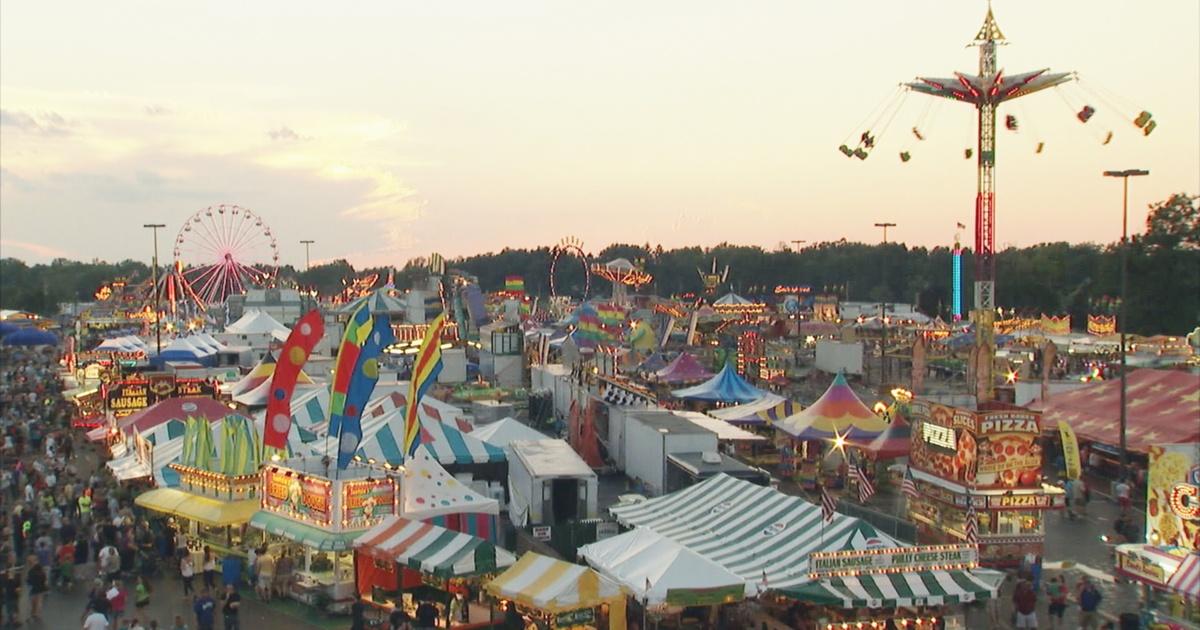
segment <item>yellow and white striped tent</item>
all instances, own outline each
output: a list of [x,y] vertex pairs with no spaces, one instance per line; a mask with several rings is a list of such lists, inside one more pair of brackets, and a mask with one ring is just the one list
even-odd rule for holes
[[575,610],[595,608],[603,604],[609,604],[610,629],[625,630],[625,604],[626,594],[621,586],[587,567],[559,560],[528,551],[513,565],[486,585],[485,590],[494,597],[510,600],[528,608],[555,615]]

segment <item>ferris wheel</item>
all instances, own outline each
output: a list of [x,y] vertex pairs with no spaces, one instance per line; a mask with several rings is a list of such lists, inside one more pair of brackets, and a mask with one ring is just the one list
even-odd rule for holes
[[199,210],[186,220],[177,235],[174,245],[174,267],[180,283],[195,300],[204,304],[222,303],[231,295],[243,293],[249,288],[269,286],[274,282],[279,259],[275,236],[263,219],[248,209],[235,205],[222,204]]

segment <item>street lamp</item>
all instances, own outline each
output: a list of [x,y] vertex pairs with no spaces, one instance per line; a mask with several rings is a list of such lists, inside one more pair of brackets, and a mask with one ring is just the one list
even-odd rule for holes
[[662,459],[662,478],[660,490],[662,495],[666,495],[667,473],[667,456],[666,452],[667,446],[667,437],[671,431],[666,428],[659,428],[658,430],[661,435]]
[[887,340],[887,325],[886,306],[887,284],[887,268],[886,259],[887,231],[889,227],[894,227],[898,224],[890,222],[877,222],[873,226],[882,228],[883,232],[883,242],[884,248],[882,262],[883,297],[880,305],[881,311],[880,317],[881,329],[881,344],[880,348],[881,366],[880,385],[886,384],[887,378],[886,348]]
[[157,230],[160,228],[166,228],[165,224],[150,223],[152,224],[144,224],[142,228],[147,228],[152,229],[154,246],[153,254],[152,275],[152,282],[154,289],[154,317],[157,353],[161,353],[162,348],[161,344],[160,305],[160,289],[157,276],[158,262],[157,237]]
[[310,245],[315,243],[315,240],[301,240],[300,243],[304,244],[305,248],[306,256],[306,271],[310,270]]
[[1122,178],[1123,184],[1122,230],[1120,257],[1121,269],[1121,294],[1118,317],[1118,324],[1120,331],[1120,409],[1119,420],[1120,442],[1120,478],[1126,477],[1127,455],[1127,440],[1126,436],[1127,420],[1126,388],[1127,384],[1126,365],[1126,326],[1127,278],[1128,239],[1127,228],[1129,178],[1149,175],[1149,171],[1142,169],[1127,169],[1119,171],[1104,171],[1103,176],[1107,177]]

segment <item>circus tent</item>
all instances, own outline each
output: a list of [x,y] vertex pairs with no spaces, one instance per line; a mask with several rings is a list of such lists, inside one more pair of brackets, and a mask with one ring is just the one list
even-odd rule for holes
[[716,375],[707,381],[693,387],[673,391],[671,395],[683,399],[731,403],[745,403],[755,401],[765,396],[767,393],[752,386],[739,376],[730,365],[727,365]]
[[683,352],[663,368],[655,372],[656,380],[663,383],[674,384],[703,381],[712,377],[712,372],[703,367],[691,353]]
[[853,391],[843,375],[839,373],[824,394],[811,406],[774,424],[775,428],[798,440],[832,440],[839,436],[861,443],[869,442],[888,429],[888,424],[863,403]]

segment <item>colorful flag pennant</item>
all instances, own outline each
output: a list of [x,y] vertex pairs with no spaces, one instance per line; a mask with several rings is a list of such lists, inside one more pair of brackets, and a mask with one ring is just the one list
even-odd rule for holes
[[407,398],[403,451],[407,457],[413,457],[420,444],[421,429],[418,411],[418,406],[423,396],[436,381],[442,367],[441,334],[445,324],[444,315],[439,315],[428,327],[413,364],[409,394]]
[[389,316],[382,313],[374,317],[371,333],[361,347],[353,374],[348,385],[343,412],[339,423],[338,446],[338,469],[346,468],[356,452],[362,439],[361,415],[379,378],[378,358],[384,349],[396,342]]
[[323,320],[320,311],[313,309],[298,320],[281,349],[280,359],[275,366],[271,379],[262,441],[264,445],[279,449],[286,446],[287,436],[291,426],[291,399],[303,366],[324,334]]
[[330,395],[329,422],[329,435],[340,435],[340,423],[345,410],[346,395],[361,349],[372,329],[372,318],[368,305],[369,300],[364,300],[362,304],[356,309],[347,323],[345,332],[339,348],[334,370]]

